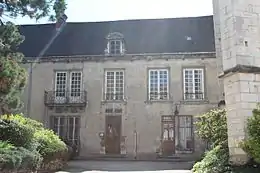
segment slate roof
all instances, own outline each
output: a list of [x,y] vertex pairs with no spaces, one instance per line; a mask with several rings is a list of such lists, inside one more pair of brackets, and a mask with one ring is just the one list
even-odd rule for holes
[[[67,23],[67,24],[62,32],[56,39],[43,56],[62,56],[85,55],[104,55],[104,51],[107,43],[106,36],[110,33],[115,32],[119,32],[123,34],[125,40],[126,50],[126,54],[158,53],[194,52],[214,52],[215,50],[214,40],[213,17],[211,16],[205,16],[201,17],[180,18],[160,19],[128,20],[121,21],[99,22],[75,23]],[[43,24],[41,25],[24,25],[20,26],[20,31],[27,39],[20,45],[19,50],[24,53],[26,57],[37,57],[41,51],[48,42],[55,31],[55,27],[54,24]]]

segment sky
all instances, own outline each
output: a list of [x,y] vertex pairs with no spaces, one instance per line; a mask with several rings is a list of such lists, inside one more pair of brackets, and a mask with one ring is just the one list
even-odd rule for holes
[[[68,17],[68,22],[81,22],[104,21],[125,20],[130,19],[146,19],[165,18],[186,17],[199,16],[210,15],[213,13],[212,4],[212,0],[67,0],[68,7],[65,13]],[[13,22],[17,24],[33,24],[37,22],[33,20],[26,18],[16,18]],[[44,23],[49,22],[45,18],[37,23]]]

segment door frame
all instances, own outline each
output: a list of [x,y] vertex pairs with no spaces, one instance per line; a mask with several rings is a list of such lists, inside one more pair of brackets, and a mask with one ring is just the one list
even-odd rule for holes
[[[172,145],[173,149],[172,147],[172,153],[170,154],[175,154],[176,150],[176,126],[175,117],[177,116],[167,115],[162,115],[161,118],[161,146],[162,154],[164,155],[165,153],[163,151],[163,147],[165,146]],[[171,124],[172,126],[173,131],[173,135],[172,140],[164,140],[164,128],[165,130],[164,125],[166,124]]]
[[[120,156],[121,152],[121,145],[122,129],[122,115],[106,115],[105,118],[105,146],[107,146],[107,142],[106,140],[107,136],[107,132],[108,124],[110,124],[108,119],[111,118],[119,118],[119,132],[117,132],[118,134],[118,138],[116,143],[118,145],[113,147],[117,147],[119,151],[117,152],[119,153],[108,153],[106,147],[105,150],[106,154],[119,154]],[[118,122],[117,120],[116,123]]]

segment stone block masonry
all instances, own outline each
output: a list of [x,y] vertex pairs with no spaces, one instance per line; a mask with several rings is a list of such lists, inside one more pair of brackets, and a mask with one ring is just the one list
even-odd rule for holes
[[246,121],[248,117],[252,115],[252,109],[255,108],[257,102],[259,102],[260,70],[260,41],[259,43],[260,34],[259,30],[260,26],[260,0],[213,0],[215,30],[220,31],[220,34],[214,34],[221,36],[215,39],[220,40],[220,44],[221,49],[216,49],[216,51],[221,51],[217,53],[222,56],[222,69],[224,73],[223,78],[225,97],[227,110],[228,132],[228,136],[230,159],[233,164],[238,165],[245,163],[248,159],[246,153],[238,146],[240,141],[242,141],[246,136]]

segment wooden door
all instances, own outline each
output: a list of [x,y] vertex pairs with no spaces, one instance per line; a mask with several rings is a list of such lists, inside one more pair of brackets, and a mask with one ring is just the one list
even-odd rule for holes
[[106,131],[105,142],[105,146],[106,154],[120,154],[120,146],[121,128],[121,116],[106,116]]
[[162,154],[165,156],[170,156],[174,154],[175,150],[175,131],[174,118],[171,116],[162,116],[162,122],[161,120],[162,126],[162,144],[161,142]]

